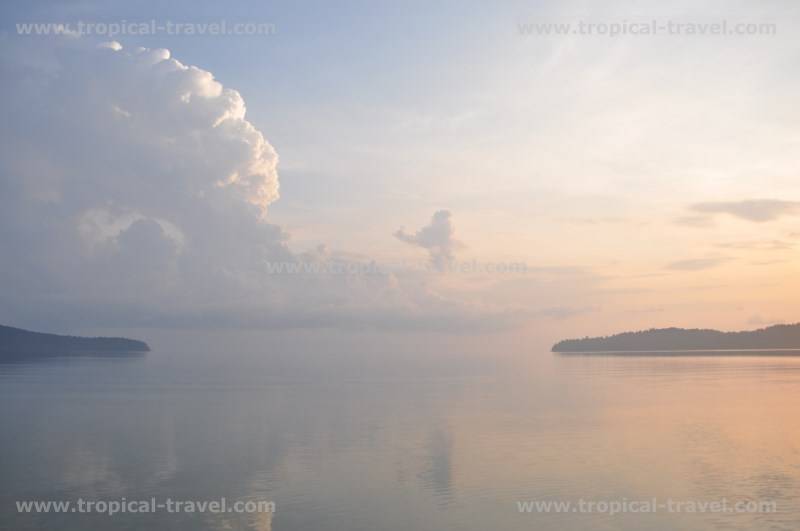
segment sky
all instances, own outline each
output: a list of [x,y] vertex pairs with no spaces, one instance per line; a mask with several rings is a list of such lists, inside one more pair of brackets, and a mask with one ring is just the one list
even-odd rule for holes
[[[67,331],[84,328],[355,329],[454,334],[525,333],[578,336],[664,326],[746,329],[799,320],[800,198],[797,170],[800,7],[793,2],[519,2],[239,2],[44,2],[5,3],[0,9],[0,68],[3,84],[0,167],[0,323]],[[19,23],[147,23],[269,23],[275,30],[263,35],[20,35]],[[725,21],[728,26],[774,24],[774,32],[699,36],[684,28]],[[678,33],[608,35],[608,25],[683,23]],[[529,24],[593,24],[595,34],[525,32]]]

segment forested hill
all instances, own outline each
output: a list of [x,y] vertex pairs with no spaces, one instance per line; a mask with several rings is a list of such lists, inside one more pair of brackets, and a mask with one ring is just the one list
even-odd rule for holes
[[789,349],[800,349],[800,323],[788,325],[777,325],[751,331],[728,332],[706,329],[690,329],[674,328],[656,329],[634,332],[628,332],[602,337],[562,340],[552,347],[553,352],[601,352],[661,351],[712,350]]
[[0,354],[24,354],[28,353],[47,354],[53,354],[87,352],[145,352],[151,350],[146,342],[118,337],[80,337],[34,332],[22,329],[0,325]]

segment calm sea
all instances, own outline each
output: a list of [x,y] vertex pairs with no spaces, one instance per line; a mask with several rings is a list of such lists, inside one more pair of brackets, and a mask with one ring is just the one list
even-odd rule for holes
[[[0,364],[0,529],[96,530],[121,529],[219,530],[240,529],[376,531],[439,530],[731,530],[800,529],[800,357],[554,357],[543,344],[499,351],[488,341],[458,341],[388,347],[377,338],[368,341],[338,336],[317,341],[267,340],[234,347],[223,341],[165,341],[143,356],[55,358]],[[19,513],[16,503],[25,500],[199,502],[224,499],[229,505],[237,501],[274,502],[274,512],[167,512],[105,514],[74,512]]]

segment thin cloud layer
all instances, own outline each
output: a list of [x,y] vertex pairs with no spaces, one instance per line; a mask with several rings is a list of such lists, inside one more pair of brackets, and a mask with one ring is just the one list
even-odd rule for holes
[[730,260],[727,258],[708,258],[704,259],[691,259],[676,261],[671,263],[666,266],[667,269],[679,271],[698,271],[710,269],[721,265]]
[[772,221],[783,217],[800,215],[800,201],[787,201],[771,199],[763,199],[761,200],[749,200],[725,202],[705,202],[692,205],[691,210],[705,214],[726,214],[752,222],[763,222]]
[[683,216],[675,219],[675,224],[695,228],[707,228],[715,226],[713,220],[710,216],[704,215],[698,216]]

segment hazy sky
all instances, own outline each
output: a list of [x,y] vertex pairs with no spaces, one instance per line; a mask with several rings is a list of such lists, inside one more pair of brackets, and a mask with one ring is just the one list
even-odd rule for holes
[[[3,85],[0,166],[0,320],[11,324],[64,329],[89,326],[242,327],[341,327],[468,332],[518,329],[583,335],[652,326],[705,326],[733,329],[800,320],[798,268],[800,239],[799,120],[800,5],[793,2],[716,2],[503,2],[317,2],[169,2],[32,2],[1,6],[0,67]],[[274,23],[271,35],[18,36],[17,22],[215,22]],[[520,24],[720,23],[775,24],[775,35],[537,35],[520,32]],[[321,270],[290,274],[273,270],[280,263],[316,264]],[[496,272],[509,264],[525,264],[526,271]]]

